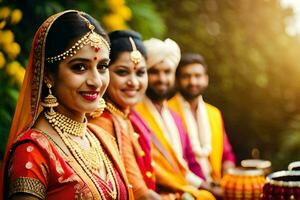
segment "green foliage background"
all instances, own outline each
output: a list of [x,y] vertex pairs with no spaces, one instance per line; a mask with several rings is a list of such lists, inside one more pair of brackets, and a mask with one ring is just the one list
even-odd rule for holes
[[197,52],[203,54],[209,64],[210,87],[206,95],[207,100],[220,108],[223,112],[225,120],[225,125],[235,151],[239,160],[251,157],[253,149],[258,149],[260,153],[253,156],[271,160],[275,169],[285,168],[290,161],[299,159],[300,151],[299,144],[299,122],[300,68],[298,60],[300,51],[298,38],[290,36],[286,33],[286,20],[293,15],[292,9],[283,9],[278,0],[247,0],[243,1],[223,0],[196,0],[175,1],[168,0],[162,1],[155,0],[155,4],[160,8],[168,28],[167,36],[172,38],[179,42],[184,52]]
[[[183,52],[197,52],[202,54],[206,59],[209,66],[210,86],[205,96],[206,100],[220,108],[223,113],[228,134],[239,161],[254,156],[271,160],[275,169],[285,168],[289,162],[299,159],[300,151],[300,100],[300,69],[298,56],[300,52],[299,39],[286,33],[286,20],[293,15],[292,9],[282,9],[279,0],[141,0],[129,0],[125,2],[133,12],[133,17],[129,24],[132,29],[140,32],[144,38],[157,37],[162,39],[169,37],[178,42]],[[23,20],[14,30],[17,40],[22,46],[21,61],[26,64],[34,32],[46,17],[58,11],[71,8],[86,11],[101,21],[102,17],[109,12],[105,1],[94,0],[78,1],[73,0],[61,1],[54,0],[50,1],[25,0],[21,1],[4,1],[4,3],[20,8],[23,12]],[[0,105],[1,127],[1,149],[4,150],[4,142],[8,131],[16,100],[16,88],[9,84],[0,71],[1,97]],[[259,149],[260,155],[253,155],[253,149]]]

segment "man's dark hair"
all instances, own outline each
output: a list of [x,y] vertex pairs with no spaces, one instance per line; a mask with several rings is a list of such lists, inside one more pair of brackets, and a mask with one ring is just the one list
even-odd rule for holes
[[203,56],[199,54],[195,53],[186,53],[184,54],[183,54],[176,70],[176,79],[179,75],[180,77],[180,70],[184,67],[190,64],[194,64],[197,63],[201,64],[204,68],[207,73],[207,65]]

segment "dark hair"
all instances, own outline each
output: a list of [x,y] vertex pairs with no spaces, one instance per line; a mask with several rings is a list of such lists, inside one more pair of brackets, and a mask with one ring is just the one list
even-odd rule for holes
[[184,54],[183,54],[176,70],[176,76],[177,78],[180,74],[180,70],[184,67],[190,64],[194,64],[196,63],[201,64],[204,68],[207,73],[207,66],[205,60],[202,55],[194,53],[186,53]]
[[132,47],[131,42],[130,44],[129,37],[131,37],[133,39],[136,46],[137,50],[141,51],[140,52],[146,60],[146,49],[142,41],[141,35],[138,33],[134,31],[124,30],[120,30],[118,31],[114,31],[110,33],[109,32],[109,37],[111,44],[110,59],[111,59],[110,63],[112,63],[118,59],[119,54],[123,53],[124,52],[130,52],[133,50]]
[[[90,30],[87,26],[86,22],[79,15],[77,11],[71,11],[64,14],[57,19],[55,21],[50,28],[46,39],[45,50],[45,58],[56,56],[64,52],[69,49],[72,45]],[[94,18],[89,15],[85,13],[80,13],[83,17],[87,19],[91,24],[95,26],[95,32],[96,32],[103,37],[109,42],[109,39],[107,34],[98,22]],[[53,74],[57,74],[58,68],[58,63],[60,62],[48,63],[45,60],[45,70]]]

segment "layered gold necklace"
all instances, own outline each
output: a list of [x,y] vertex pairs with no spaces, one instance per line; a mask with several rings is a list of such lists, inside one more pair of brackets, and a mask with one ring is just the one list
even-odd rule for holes
[[[103,199],[107,198],[98,182],[94,177],[93,173],[98,174],[102,168],[100,167],[104,165],[107,174],[106,179],[106,186],[104,183],[104,188],[112,199],[117,199],[118,191],[118,181],[117,181],[113,166],[111,162],[103,150],[98,139],[92,134],[87,133],[86,122],[82,123],[77,122],[63,115],[52,110],[53,111],[44,112],[45,117],[53,128],[55,129],[60,137],[72,154],[76,160],[91,179],[96,186],[101,195]],[[72,136],[86,137],[90,145],[90,148],[86,149],[82,147],[82,145],[75,141]],[[108,187],[111,182],[112,188]]]

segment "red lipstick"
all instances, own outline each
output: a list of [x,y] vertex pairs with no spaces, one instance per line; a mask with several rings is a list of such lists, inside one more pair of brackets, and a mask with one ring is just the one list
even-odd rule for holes
[[99,94],[99,92],[93,92],[95,91],[91,92],[80,92],[81,96],[85,99],[89,101],[95,101],[97,98]]

